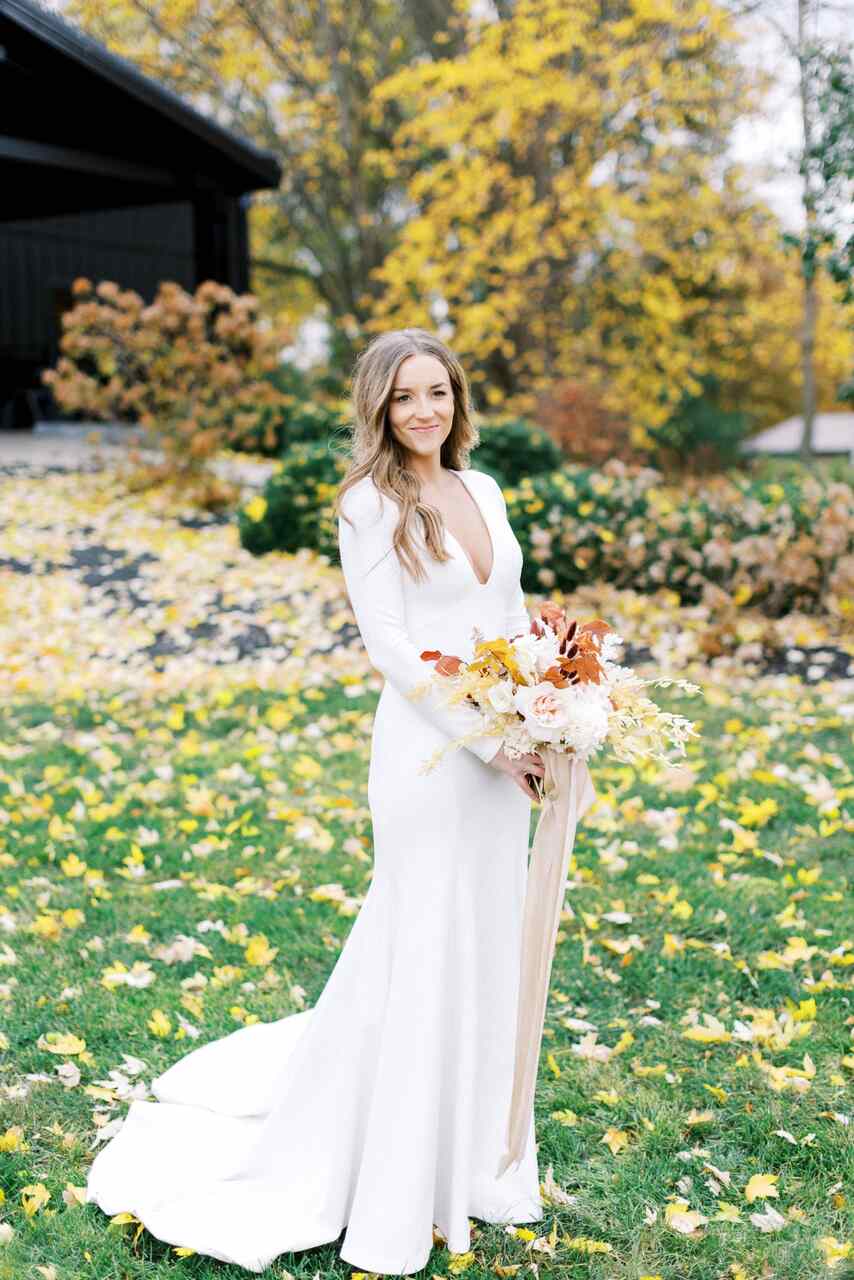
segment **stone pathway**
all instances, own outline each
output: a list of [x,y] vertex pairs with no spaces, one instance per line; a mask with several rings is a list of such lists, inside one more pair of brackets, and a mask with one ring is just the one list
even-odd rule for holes
[[[42,424],[34,431],[0,431],[0,472],[23,471],[27,472],[60,471],[96,471],[119,465],[127,454],[129,443],[127,436],[130,429],[97,422],[77,424]],[[235,455],[215,460],[211,465],[220,478],[231,480],[252,491],[262,487],[276,467],[275,460]],[[156,461],[162,456],[158,450],[141,450],[144,457]]]
[[[42,469],[46,468],[67,470],[88,469],[92,466],[96,451],[94,445],[83,438],[56,438],[21,429],[20,431],[0,431],[0,465],[4,470],[22,466]],[[109,451],[113,456],[123,451],[117,446],[103,446],[99,447],[102,453]]]

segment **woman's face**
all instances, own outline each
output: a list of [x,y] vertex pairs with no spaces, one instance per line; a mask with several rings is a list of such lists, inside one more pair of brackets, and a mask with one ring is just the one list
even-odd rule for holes
[[453,394],[448,373],[441,361],[430,355],[421,353],[405,358],[398,368],[388,407],[388,416],[392,434],[404,448],[417,457],[426,457],[439,452],[452,427],[454,408]]

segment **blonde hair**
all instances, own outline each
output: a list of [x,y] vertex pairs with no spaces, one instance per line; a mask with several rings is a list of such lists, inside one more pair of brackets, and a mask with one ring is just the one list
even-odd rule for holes
[[407,466],[406,452],[394,436],[389,422],[388,409],[399,365],[409,356],[426,353],[440,361],[448,372],[454,403],[451,431],[441,447],[441,466],[456,470],[466,470],[470,453],[479,441],[468,381],[459,360],[437,336],[421,328],[407,328],[379,333],[358,356],[350,383],[353,418],[350,468],[339,486],[334,505],[335,514],[352,523],[341,509],[341,501],[348,490],[369,474],[376,488],[400,505],[401,513],[392,540],[400,562],[417,582],[427,576],[414,546],[414,533],[421,519],[427,547],[437,561],[444,562],[451,558],[444,547],[444,521],[438,509],[421,501],[419,476]]

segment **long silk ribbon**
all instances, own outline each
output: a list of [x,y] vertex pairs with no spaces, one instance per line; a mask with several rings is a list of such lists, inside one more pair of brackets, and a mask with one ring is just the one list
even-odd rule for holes
[[496,1173],[498,1177],[523,1158],[530,1127],[550,978],[569,862],[578,823],[597,798],[586,763],[574,756],[546,747],[538,749],[545,766],[542,807],[531,851],[527,875],[522,934],[514,1077],[506,1137],[507,1147]]

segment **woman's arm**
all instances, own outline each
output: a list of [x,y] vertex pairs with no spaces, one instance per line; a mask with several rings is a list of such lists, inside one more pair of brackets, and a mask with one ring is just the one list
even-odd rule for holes
[[[405,624],[402,568],[392,542],[397,516],[396,504],[373,486],[365,486],[358,491],[353,487],[344,497],[342,508],[353,522],[353,527],[339,516],[338,531],[340,559],[350,601],[370,662],[402,696],[432,675],[432,664],[421,660],[419,651],[410,639]],[[463,705],[448,707],[441,705],[438,689],[430,689],[426,695],[410,703],[423,717],[450,738],[458,738],[481,726],[481,714],[472,707]],[[464,745],[487,764],[499,752],[500,742],[495,736],[479,735]]]

